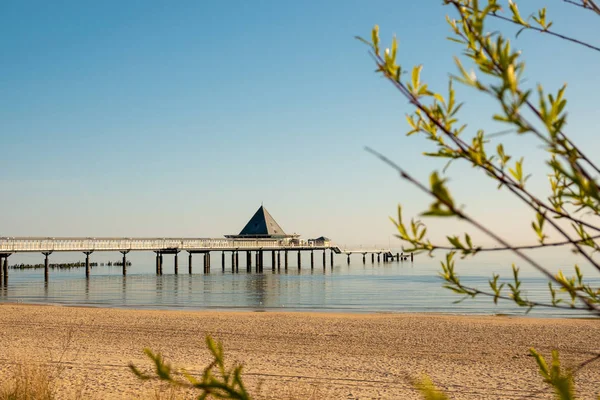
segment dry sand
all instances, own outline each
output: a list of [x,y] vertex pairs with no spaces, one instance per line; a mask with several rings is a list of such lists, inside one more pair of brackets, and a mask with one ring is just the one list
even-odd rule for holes
[[[155,383],[138,381],[126,367],[130,360],[140,366],[150,366],[141,349],[147,347],[159,351],[176,364],[196,373],[210,360],[203,337],[208,333],[224,343],[226,360],[245,364],[245,382],[258,398],[281,399],[309,398],[320,399],[420,399],[409,380],[427,374],[454,399],[487,399],[552,398],[537,373],[534,359],[527,354],[531,345],[549,357],[551,349],[560,349],[564,365],[574,366],[600,351],[600,320],[514,318],[487,316],[453,316],[422,314],[354,314],[255,312],[199,312],[132,310],[2,304],[0,308],[0,379],[7,379],[15,361],[35,362],[60,361],[64,367],[59,384],[62,398],[70,398],[81,388],[86,399],[154,398]],[[586,366],[576,374],[576,382],[582,398],[592,398],[600,392],[600,362]]]

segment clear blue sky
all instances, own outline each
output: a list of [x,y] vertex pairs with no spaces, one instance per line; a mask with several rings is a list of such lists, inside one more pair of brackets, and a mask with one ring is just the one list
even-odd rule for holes
[[[341,244],[387,244],[394,230],[387,217],[394,214],[397,202],[405,205],[409,216],[424,208],[429,200],[398,179],[394,173],[363,150],[366,144],[385,153],[422,179],[440,165],[420,155],[431,148],[418,137],[405,137],[407,104],[389,85],[375,75],[365,47],[352,38],[358,34],[366,35],[377,22],[386,41],[395,33],[400,39],[400,58],[405,66],[424,63],[424,77],[434,89],[444,90],[457,46],[445,40],[448,30],[444,17],[451,10],[435,0],[421,1],[260,1],[254,2],[74,1],[6,1],[0,8],[0,235],[87,236],[218,236],[239,231],[262,202],[286,231],[302,233],[305,238],[325,234]],[[540,81],[553,89],[568,80],[572,135],[594,154],[599,147],[592,134],[597,128],[598,55],[533,33],[525,33],[516,42],[525,52],[529,69],[526,77],[532,85]],[[457,199],[497,230],[518,242],[529,241],[527,213],[478,179],[468,167],[450,170]],[[550,0],[549,14],[557,30],[592,40],[600,36],[597,22],[584,12]],[[497,128],[489,122],[490,104],[466,89],[460,93],[468,103],[463,114],[473,128]],[[450,222],[434,225],[434,235],[440,236],[443,228],[460,229]],[[513,150],[523,150],[521,139],[506,138]],[[533,182],[545,183],[544,170],[536,168]]]

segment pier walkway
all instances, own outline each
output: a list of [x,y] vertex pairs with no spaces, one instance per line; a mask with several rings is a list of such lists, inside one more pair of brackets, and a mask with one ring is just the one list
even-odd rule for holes
[[[123,275],[127,274],[127,253],[134,251],[151,251],[156,253],[156,275],[163,275],[163,255],[174,255],[174,273],[178,274],[178,254],[183,251],[188,252],[188,271],[192,274],[192,254],[203,254],[204,273],[210,272],[211,260],[211,252],[221,252],[221,265],[224,272],[226,252],[231,252],[231,268],[233,272],[239,272],[239,252],[246,252],[246,270],[251,272],[253,260],[257,272],[262,272],[264,265],[264,252],[271,252],[271,269],[289,268],[289,251],[297,252],[297,268],[301,267],[302,252],[310,252],[310,264],[313,269],[316,261],[314,251],[322,251],[322,264],[326,266],[326,252],[330,252],[330,266],[334,266],[334,254],[346,254],[350,263],[350,255],[356,253],[362,254],[365,263],[367,254],[371,254],[371,261],[375,262],[375,254],[379,262],[382,255],[384,262],[395,259],[404,261],[407,256],[392,253],[389,249],[355,250],[343,249],[328,242],[263,238],[257,239],[235,238],[90,238],[66,237],[56,238],[34,237],[0,237],[0,282],[8,280],[8,259],[12,254],[25,253],[42,253],[45,257],[44,268],[46,281],[49,275],[49,256],[55,252],[83,252],[86,256],[86,277],[90,277],[90,255],[95,252],[120,252],[123,256]],[[255,257],[251,256],[254,251]]]

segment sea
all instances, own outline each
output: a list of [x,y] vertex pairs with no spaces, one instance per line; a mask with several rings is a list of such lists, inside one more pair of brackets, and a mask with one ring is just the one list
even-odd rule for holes
[[[220,251],[212,254],[210,272],[204,274],[201,255],[194,255],[191,274],[189,273],[187,256],[179,256],[178,274],[174,273],[174,256],[164,255],[163,275],[156,276],[153,256],[131,257],[132,265],[127,268],[127,275],[123,276],[121,266],[94,266],[88,279],[85,275],[85,268],[50,269],[48,282],[44,280],[44,269],[10,269],[8,281],[0,287],[0,302],[73,306],[174,310],[222,310],[335,312],[350,313],[428,313],[494,315],[508,315],[528,317],[589,317],[586,312],[541,307],[530,310],[516,306],[513,302],[500,300],[496,305],[491,297],[467,298],[442,287],[444,283],[439,274],[441,270],[439,259],[420,254],[413,261],[371,262],[370,254],[364,262],[361,254],[352,255],[349,264],[345,255],[337,255],[331,267],[328,253],[326,265],[322,264],[322,252],[315,252],[315,263],[311,268],[309,253],[304,253],[300,269],[294,252],[290,253],[288,268],[272,268],[270,255],[266,252],[263,272],[247,271],[245,264],[245,254],[240,254],[239,272],[233,274],[228,254],[222,267]],[[491,260],[481,261],[475,260],[457,260],[456,269],[464,285],[489,290],[489,280],[494,272],[501,275],[500,282],[512,283],[510,263]],[[549,301],[548,280],[535,270],[524,269],[521,273],[523,295],[531,300]],[[29,255],[26,261],[43,262],[43,255]],[[59,255],[52,255],[52,262],[60,262]],[[592,279],[590,283],[600,287],[600,280]],[[20,261],[11,255],[9,264]],[[568,305],[568,296],[559,293]],[[120,260],[120,254],[116,253],[114,261]]]

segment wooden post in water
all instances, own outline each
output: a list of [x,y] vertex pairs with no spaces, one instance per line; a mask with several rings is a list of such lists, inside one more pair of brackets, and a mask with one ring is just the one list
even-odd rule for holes
[[378,253],[377,256],[377,261],[379,264],[380,260],[380,253]]
[[260,272],[263,272],[264,268],[264,254],[262,249],[258,252],[260,253],[259,257],[260,265]]
[[334,265],[334,254],[333,250],[330,250],[330,266],[333,267]]
[[411,252],[410,257],[410,261],[413,262],[414,253]]
[[159,257],[159,274],[162,275],[163,273],[163,256],[162,252],[160,252]]
[[372,258],[371,256],[372,265],[374,262],[374,253],[371,253]]
[[301,252],[302,251],[298,250],[298,257],[297,255],[298,260],[297,261],[299,271],[301,268]]
[[[0,254],[0,265],[3,265],[4,261],[3,258],[4,260],[5,255]],[[3,283],[3,275],[4,274],[0,273],[0,285],[4,284]]]
[[311,269],[314,269],[314,252],[315,251],[311,250]]
[[236,255],[235,260],[236,268],[236,272],[239,273],[239,251],[236,251],[235,253]]
[[9,255],[6,255],[5,259],[4,260],[4,279],[7,284],[8,281],[8,270],[9,265],[8,261]]
[[226,252],[222,251],[222,271],[225,272],[225,253]]
[[347,263],[349,266],[350,262],[350,253],[348,253],[347,256]]
[[323,266],[325,269],[326,265],[326,251],[324,248],[323,253],[323,258],[322,256]]
[[231,259],[232,271],[234,274],[235,270],[235,251],[232,251],[231,255]]
[[203,253],[203,272],[205,275],[208,271],[208,264],[207,253]]
[[270,253],[272,253],[272,271],[275,271],[276,265],[276,255],[274,250]]
[[156,251],[156,275],[160,275],[160,264],[159,251]]
[[366,262],[366,253],[363,253],[363,264],[367,263]]
[[252,258],[251,251],[247,251],[246,254],[246,262],[247,272],[251,272],[252,264]]
[[257,250],[255,254],[255,272],[259,272],[260,270],[260,264],[259,255],[259,251]]
[[45,281],[48,281],[49,273],[49,261],[48,256],[52,253],[50,252],[44,252],[46,253],[41,253],[45,255],[44,269],[44,273]]
[[121,251],[122,255],[123,255],[122,262],[123,263],[122,268],[122,275],[125,276],[126,276],[126,269],[127,265],[126,254],[130,251],[126,250],[128,251]]
[[90,261],[89,257],[92,252],[90,251],[88,252],[84,252],[84,253],[86,256],[85,268],[86,268],[85,272],[86,274],[86,278],[89,278],[90,276]]
[[188,259],[188,272],[191,276],[192,272],[192,254],[193,253],[189,252]]
[[175,252],[174,257],[174,274],[177,275],[178,273],[178,252]]
[[288,250],[284,250],[284,267],[286,271],[288,268]]
[[277,269],[280,270],[281,268],[281,260],[280,251],[277,251]]

